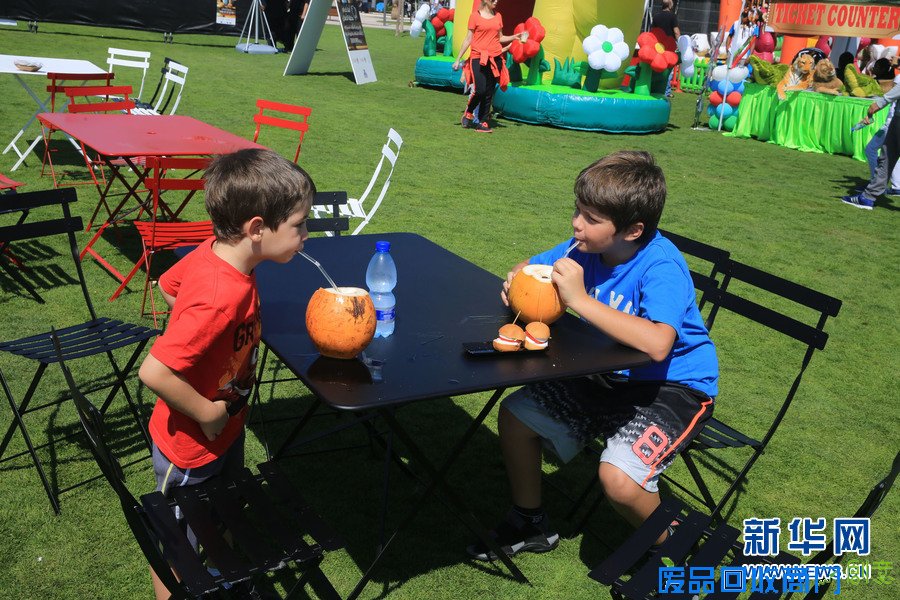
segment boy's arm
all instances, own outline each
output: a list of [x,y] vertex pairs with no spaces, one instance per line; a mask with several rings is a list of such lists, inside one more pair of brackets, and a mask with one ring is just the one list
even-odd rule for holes
[[177,410],[197,422],[206,437],[210,440],[214,440],[224,428],[229,418],[226,401],[221,400],[213,402],[201,395],[179,374],[155,358],[152,354],[148,354],[140,367],[139,374],[141,381],[167,403],[170,408]]
[[660,362],[668,358],[676,339],[676,331],[672,326],[622,312],[607,305],[591,297],[585,290],[583,269],[575,260],[563,258],[555,262],[551,280],[557,285],[562,302],[611,338],[623,344],[647,353],[653,361]]
[[170,312],[174,307],[176,297],[168,293],[160,286],[159,289],[164,300],[168,306]]

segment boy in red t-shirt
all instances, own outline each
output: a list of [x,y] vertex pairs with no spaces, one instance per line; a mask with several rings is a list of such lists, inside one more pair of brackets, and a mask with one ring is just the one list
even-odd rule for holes
[[[158,395],[148,427],[153,441],[153,461],[158,490],[167,495],[177,486],[195,485],[217,475],[235,475],[244,465],[244,427],[247,400],[253,386],[260,334],[259,303],[254,273],[255,266],[266,259],[286,263],[301,249],[308,236],[306,222],[316,187],[305,171],[270,150],[244,150],[215,159],[205,173],[206,206],[213,224],[214,234],[159,278],[159,287],[172,312],[166,332],[156,340],[139,371],[141,381]],[[170,594],[152,572],[156,598],[168,598]],[[187,531],[192,544],[197,545],[193,532]]]

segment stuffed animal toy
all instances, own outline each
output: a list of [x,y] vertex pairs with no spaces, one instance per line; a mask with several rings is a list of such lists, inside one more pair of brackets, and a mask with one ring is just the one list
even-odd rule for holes
[[814,67],[812,89],[816,92],[831,94],[836,95],[841,95],[844,90],[842,82],[837,78],[835,66],[828,58],[819,61]]
[[850,95],[856,97],[873,97],[882,95],[883,91],[877,80],[869,76],[860,73],[852,63],[845,66],[844,79]]
[[791,66],[778,63],[773,64],[755,55],[750,57],[749,62],[752,66],[752,76],[754,81],[759,84],[775,87],[781,80]]
[[786,100],[786,91],[807,90],[811,87],[815,60],[811,54],[807,53],[800,53],[794,59],[789,70],[784,76],[777,86],[777,94],[780,100]]

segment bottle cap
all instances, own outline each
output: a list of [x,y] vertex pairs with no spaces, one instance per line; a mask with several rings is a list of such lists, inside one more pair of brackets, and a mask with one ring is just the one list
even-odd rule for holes
[[376,252],[388,252],[390,249],[390,242],[386,241],[376,241]]

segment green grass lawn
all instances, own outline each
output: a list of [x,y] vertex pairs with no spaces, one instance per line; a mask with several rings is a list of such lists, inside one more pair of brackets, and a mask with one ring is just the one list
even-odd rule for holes
[[[234,51],[236,38],[178,35],[175,44],[162,45],[161,35],[132,31],[42,24],[37,35],[20,25],[0,30],[0,53],[85,59],[104,66],[108,46],[150,50],[154,54],[147,85],[152,92],[164,55],[191,67],[180,112],[249,138],[256,98],[308,105],[313,110],[300,161],[322,190],[344,189],[357,196],[364,189],[391,126],[405,138],[389,197],[367,230],[417,232],[500,276],[513,264],[569,236],[575,175],[597,157],[620,148],[652,151],[666,172],[669,194],[663,227],[729,250],[735,258],[842,299],[842,313],[828,324],[828,347],[816,355],[790,412],[728,512],[733,526],[750,517],[850,517],[875,482],[883,476],[900,444],[898,393],[898,199],[881,200],[871,213],[841,204],[839,196],[868,177],[867,165],[847,157],[803,153],[752,140],[734,140],[713,132],[691,131],[696,95],[677,94],[668,130],[656,135],[608,135],[531,126],[501,120],[493,135],[477,135],[458,126],[464,100],[460,94],[409,86],[422,42],[379,29],[367,32],[379,83],[356,87],[337,27],[326,27],[308,76],[281,77],[287,55],[249,56]],[[62,495],[62,515],[54,516],[30,461],[22,457],[0,465],[0,598],[135,598],[151,596],[145,562],[122,518],[116,498],[104,481]],[[605,504],[591,522],[595,533],[564,540],[557,552],[515,559],[533,585],[518,585],[494,568],[468,562],[463,551],[471,536],[440,503],[432,502],[398,541],[362,597],[435,598],[608,598],[609,591],[585,576],[629,531]],[[322,567],[342,595],[347,595],[374,554],[382,464],[364,449],[290,459],[284,464],[314,506],[347,538],[348,550],[327,555]],[[801,353],[775,337],[733,319],[721,319],[712,333],[723,365],[717,416],[758,433],[797,369]],[[68,267],[61,242],[48,241],[23,247],[47,303],[39,306],[5,276],[0,274],[0,339],[11,339],[84,319],[78,287],[54,266]],[[507,510],[508,496],[493,414],[456,464],[449,481],[487,526]],[[483,403],[483,396],[417,405],[398,414],[419,439],[430,438],[433,455],[439,458]],[[112,304],[106,300],[117,284],[95,264],[86,261],[84,271],[100,314],[139,321],[140,283]],[[894,491],[873,520],[871,562],[900,560],[900,493]],[[96,472],[84,445],[56,443],[41,452],[53,480],[64,486]],[[13,77],[0,77],[0,138],[5,146],[34,105]],[[30,430],[38,442],[79,431],[74,411],[65,406],[29,416]],[[128,227],[103,239],[97,248],[121,269],[129,267],[139,253],[135,233]],[[309,397],[302,385],[285,384],[263,393],[272,414],[295,414]],[[569,490],[586,482],[596,467],[584,458],[564,467],[547,465],[547,479]],[[13,174],[14,154],[0,155],[0,171],[28,183],[24,191],[48,188],[37,156]],[[108,416],[123,454],[138,458],[142,450],[120,402]],[[853,599],[900,598],[900,582],[844,584],[842,595]],[[18,396],[30,379],[32,366],[2,354],[0,368]],[[148,460],[127,469],[129,486],[136,494],[151,490],[154,481]],[[418,490],[394,472],[391,514],[395,517]],[[287,155],[296,142],[284,131],[266,131],[259,141]],[[98,198],[92,186],[80,186],[76,213],[87,218]],[[261,432],[253,427],[248,436],[248,463],[265,458]],[[104,376],[100,362],[78,363],[75,374],[85,383]],[[550,488],[545,500],[552,517],[566,513],[566,499]],[[40,395],[52,400],[64,387],[53,368]],[[286,432],[279,426],[266,428],[267,437],[276,445]],[[186,216],[201,219],[203,203],[194,201]],[[134,378],[133,387],[148,404],[154,399]],[[78,156],[61,150],[59,160],[77,166]],[[678,461],[671,472],[687,482],[687,472]],[[7,428],[12,413],[0,409],[0,427]],[[364,442],[360,432],[349,432],[346,442]],[[17,434],[10,451],[25,448]],[[724,480],[712,474],[711,481],[724,490]],[[44,81],[29,78],[36,90]]]

